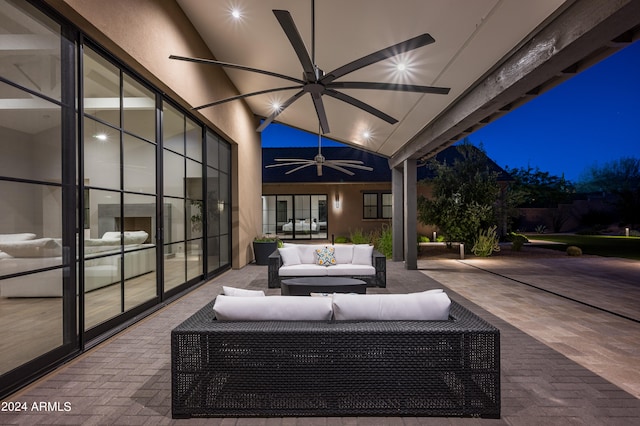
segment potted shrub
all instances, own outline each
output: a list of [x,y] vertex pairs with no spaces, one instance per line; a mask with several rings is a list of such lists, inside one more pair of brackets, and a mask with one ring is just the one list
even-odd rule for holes
[[282,246],[282,242],[277,237],[265,236],[256,237],[253,242],[253,247],[255,258],[256,264],[261,265],[268,265],[268,259],[269,255],[273,253],[277,248]]

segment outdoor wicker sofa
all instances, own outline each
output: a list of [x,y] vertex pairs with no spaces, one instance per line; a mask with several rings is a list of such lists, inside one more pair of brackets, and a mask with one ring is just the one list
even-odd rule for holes
[[[313,258],[302,261],[302,265],[295,265],[292,271],[283,272],[283,270],[292,268],[286,266],[279,249],[275,250],[268,258],[268,288],[280,288],[282,280],[287,279],[325,275],[328,276],[354,278],[365,281],[368,287],[386,287],[386,256],[372,248],[366,265],[360,264],[352,264],[351,255],[354,245],[334,245],[337,255],[343,253],[348,253],[346,261],[337,256],[338,264],[329,266],[320,266],[314,263]],[[304,248],[311,249],[328,245],[301,245],[285,243],[285,248],[294,247],[304,250]],[[322,274],[317,271],[324,270]]]
[[500,338],[498,330],[457,303],[452,302],[448,321],[221,321],[215,319],[212,302],[171,331],[172,413],[174,418],[207,417],[356,416],[451,416],[500,418]]

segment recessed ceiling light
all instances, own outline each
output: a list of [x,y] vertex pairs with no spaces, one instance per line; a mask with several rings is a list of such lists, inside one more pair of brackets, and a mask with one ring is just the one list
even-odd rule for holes
[[279,111],[281,108],[281,104],[279,102],[275,101],[271,104],[272,109],[275,111]]
[[371,137],[371,133],[369,131],[365,131],[363,132],[363,136],[365,139],[369,139]]
[[241,14],[240,10],[236,8],[234,8],[233,10],[232,8],[231,14],[234,19],[240,19],[242,15]]
[[99,140],[100,141],[106,141],[108,138],[106,134],[104,133],[98,133],[93,136],[94,138]]
[[398,63],[397,66],[397,70],[400,71],[405,71],[407,68],[405,63]]

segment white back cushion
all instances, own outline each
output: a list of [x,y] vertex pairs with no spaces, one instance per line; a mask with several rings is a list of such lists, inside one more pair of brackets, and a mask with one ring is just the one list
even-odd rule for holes
[[236,288],[228,286],[223,286],[224,295],[236,297],[265,297],[264,291],[258,290],[252,290]]
[[287,296],[252,297],[236,297],[220,295],[216,298],[213,309],[218,320],[248,320],[252,321],[273,320],[330,320],[332,316],[332,307],[331,298]]
[[284,266],[289,266],[298,265],[302,263],[300,258],[298,249],[295,247],[285,247],[278,249],[280,255]]
[[359,244],[354,246],[353,253],[353,259],[352,263],[358,265],[365,265],[372,266],[372,258],[373,246],[366,244]]
[[36,234],[32,233],[16,233],[14,234],[0,234],[0,242],[4,242],[23,241],[32,240],[36,238]]
[[339,264],[352,263],[353,255],[353,245],[338,244],[338,245],[331,246],[335,248],[334,254],[336,261],[336,263]]
[[62,246],[52,238],[42,238],[30,240],[6,242],[0,243],[0,250],[15,258],[29,258],[52,257],[57,257],[62,256]]
[[321,245],[307,245],[301,244],[296,246],[302,264],[316,264],[317,259],[315,253],[315,249],[324,247]]
[[339,320],[447,320],[449,316],[450,300],[446,293],[441,292],[426,292],[406,294],[373,294],[365,295],[343,294],[334,294],[332,299],[333,303],[334,319]]

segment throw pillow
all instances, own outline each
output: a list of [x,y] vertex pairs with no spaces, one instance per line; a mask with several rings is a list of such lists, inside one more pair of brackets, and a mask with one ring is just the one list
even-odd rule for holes
[[223,286],[224,295],[238,297],[264,297],[265,295],[264,291],[256,290],[252,290],[236,288],[228,286]]
[[372,266],[372,258],[373,246],[366,244],[359,244],[354,246],[352,263],[356,265],[363,265]]
[[284,266],[290,266],[302,264],[297,247],[284,247],[278,249]]
[[277,320],[281,321],[302,320],[330,320],[332,316],[332,309],[331,298],[325,297],[272,296],[266,297],[233,297],[221,295],[216,298],[213,309],[218,320],[255,321]]
[[323,266],[329,266],[336,264],[335,254],[334,256],[335,250],[333,247],[325,247],[316,249],[317,260],[316,264]]

